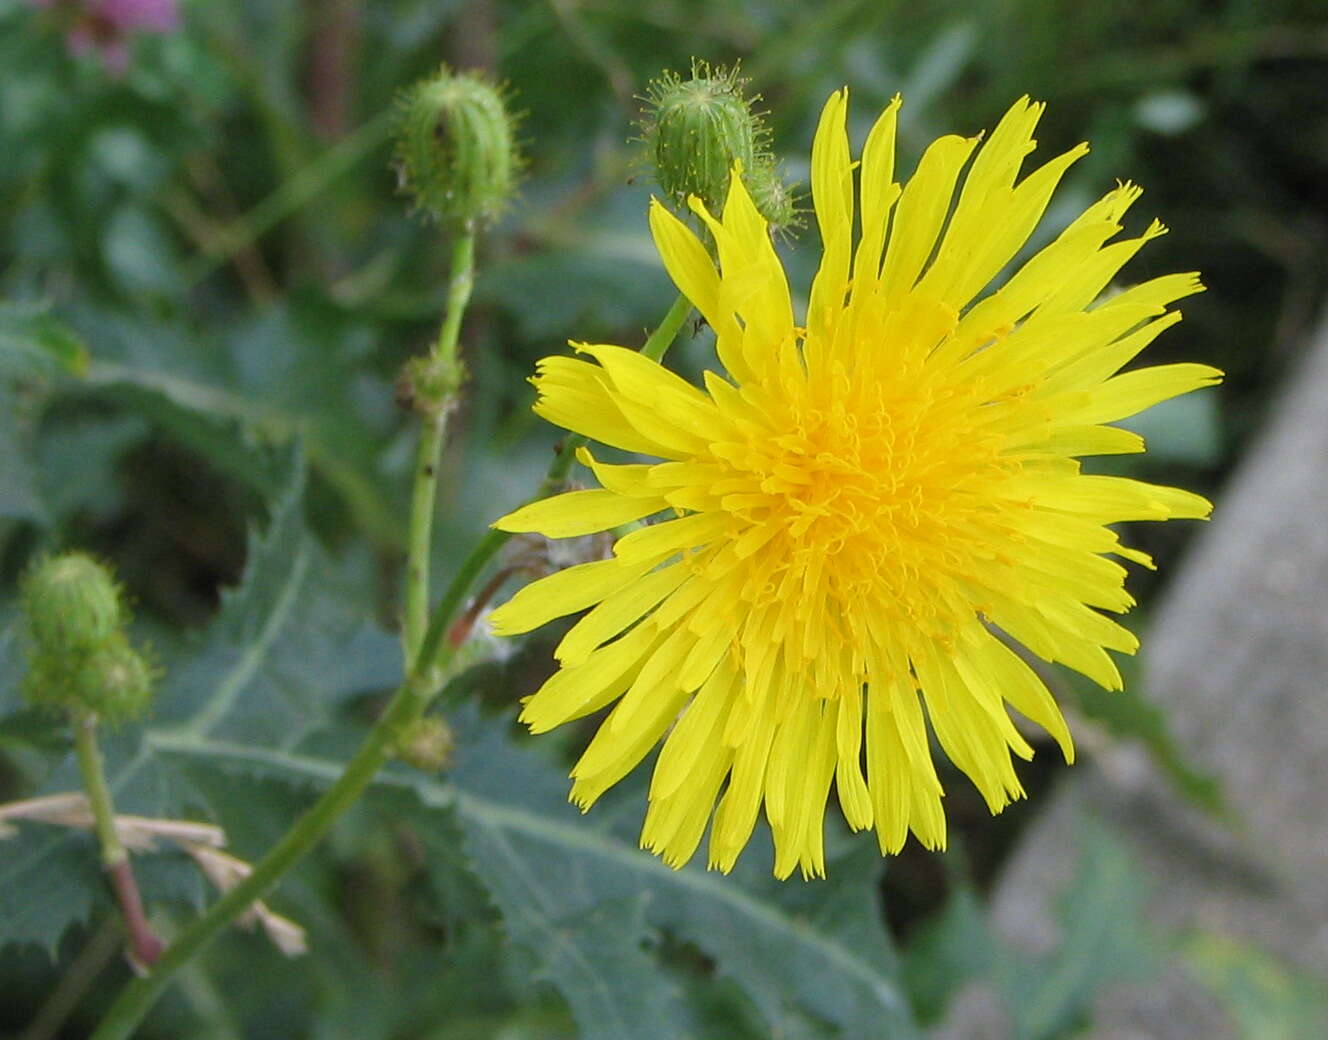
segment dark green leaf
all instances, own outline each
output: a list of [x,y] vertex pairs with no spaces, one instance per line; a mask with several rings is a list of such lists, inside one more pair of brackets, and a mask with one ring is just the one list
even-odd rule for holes
[[[85,320],[97,323],[97,356],[88,373],[89,384],[114,391],[225,470],[244,480],[250,443],[285,443],[302,436],[312,465],[342,496],[365,528],[389,543],[401,537],[392,502],[397,491],[380,474],[380,455],[394,420],[390,389],[365,371],[364,355],[371,345],[367,330],[356,328],[321,300],[313,297],[263,310],[223,336],[192,336],[171,327],[153,326],[116,315],[91,313]],[[260,476],[248,482],[262,492],[267,482]]]
[[0,376],[35,376],[48,377],[58,372],[76,376],[84,375],[88,362],[88,352],[82,340],[63,323],[43,308],[24,304],[0,303]]

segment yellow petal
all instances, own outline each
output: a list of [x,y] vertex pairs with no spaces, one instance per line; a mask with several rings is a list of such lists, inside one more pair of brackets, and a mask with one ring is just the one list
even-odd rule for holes
[[1078,423],[1097,423],[1108,422],[1134,415],[1159,402],[1220,382],[1223,374],[1220,370],[1203,364],[1182,363],[1140,369],[1115,376],[1087,393],[1087,398],[1083,406],[1067,410],[1063,415],[1066,420]]
[[651,525],[632,532],[619,539],[614,546],[614,553],[621,560],[657,559],[682,550],[702,546],[725,534],[733,524],[733,518],[722,512],[696,514]]
[[616,641],[596,651],[578,667],[559,669],[525,704],[519,719],[534,733],[544,732],[573,719],[600,709],[623,694],[640,671],[653,646],[660,641],[658,631],[647,622],[638,626]]
[[848,284],[853,216],[852,169],[846,127],[848,91],[844,89],[833,93],[823,109],[812,147],[811,184],[815,211],[823,246],[822,262],[812,285],[807,322],[809,329],[816,335],[827,336],[841,310]]
[[510,513],[493,523],[494,528],[514,533],[537,532],[551,538],[563,538],[595,533],[639,519],[666,508],[663,498],[627,498],[606,490],[582,490],[569,492],[533,502]]
[[556,356],[546,358],[537,363],[537,374],[533,381],[539,394],[533,409],[536,414],[554,424],[626,451],[673,458],[672,450],[644,436],[629,423],[614,401],[607,375],[599,367],[576,359]]
[[505,636],[528,632],[554,619],[586,609],[642,575],[653,565],[649,562],[626,563],[616,558],[580,564],[548,575],[523,587],[509,601],[490,613],[489,622],[495,634]]
[[853,279],[855,284],[865,287],[876,281],[879,274],[889,214],[900,194],[900,186],[893,181],[897,116],[902,102],[899,94],[895,96],[871,129],[864,146],[860,174],[862,236],[854,258]]
[[948,210],[960,171],[978,140],[948,135],[938,139],[925,151],[916,171],[905,187],[897,205],[881,278],[882,287],[891,299],[901,298],[911,290],[935,244]]
[[595,649],[633,624],[691,576],[690,570],[680,564],[662,568],[624,584],[605,598],[567,632],[553,654],[566,667],[573,667],[585,661]]

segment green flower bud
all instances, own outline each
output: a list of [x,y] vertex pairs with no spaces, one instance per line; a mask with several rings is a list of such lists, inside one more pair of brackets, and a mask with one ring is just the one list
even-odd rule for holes
[[431,354],[410,359],[402,368],[395,385],[395,399],[400,407],[428,416],[439,415],[447,412],[457,404],[466,374],[465,366],[458,357],[441,357]]
[[501,212],[514,192],[520,162],[514,138],[514,121],[508,113],[501,92],[477,73],[453,73],[445,65],[435,77],[419,83],[402,94],[398,116],[396,157],[403,187],[415,196],[418,206],[443,222],[464,225],[492,220]]
[[127,642],[122,633],[117,632],[102,645],[74,654],[55,654],[39,651],[32,655],[23,691],[31,702],[60,709],[78,716],[90,715],[111,723],[123,722],[141,714],[151,697],[155,672],[147,660]]
[[758,167],[744,180],[758,211],[774,230],[782,230],[802,227],[803,223],[793,192],[787,183],[783,180],[777,167],[772,163]]
[[397,756],[408,764],[422,771],[434,773],[442,771],[450,765],[455,745],[455,736],[446,721],[437,716],[425,716],[415,720],[398,739],[396,748]]
[[795,218],[790,193],[781,180],[768,146],[769,130],[753,108],[760,96],[744,97],[745,80],[739,77],[736,69],[715,69],[703,62],[694,62],[688,80],[668,71],[651,84],[644,99],[651,108],[640,125],[660,187],[676,207],[683,208],[689,196],[698,196],[714,214],[722,211],[735,163],[740,164],[743,180],[762,215],[775,229],[787,226]]
[[29,571],[22,583],[22,600],[33,645],[39,653],[54,655],[77,655],[108,642],[119,630],[123,620],[119,592],[109,571],[86,553],[74,552],[43,559]]

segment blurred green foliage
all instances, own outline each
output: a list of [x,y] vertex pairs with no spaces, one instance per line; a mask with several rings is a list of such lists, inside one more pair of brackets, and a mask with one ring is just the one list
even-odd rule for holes
[[[442,62],[490,69],[510,85],[529,162],[521,200],[481,242],[480,281],[463,337],[471,384],[444,462],[436,569],[445,580],[483,526],[534,488],[556,435],[531,417],[525,376],[568,337],[638,345],[672,299],[643,219],[651,185],[631,128],[648,78],[698,59],[738,62],[765,98],[776,157],[805,181],[812,128],[827,93],[849,82],[855,137],[898,90],[904,170],[936,133],[987,127],[1021,93],[1048,100],[1040,156],[1091,140],[1046,220],[1050,229],[1123,178],[1145,185],[1138,227],[1157,214],[1173,228],[1132,269],[1138,276],[1199,267],[1208,286],[1155,356],[1215,363],[1230,373],[1223,390],[1151,411],[1139,425],[1153,449],[1128,472],[1200,489],[1216,488],[1239,454],[1328,289],[1328,213],[1317,201],[1328,172],[1328,14],[1317,0],[1083,4],[1062,0],[914,4],[841,0],[806,6],[755,0],[452,2],[441,0],[186,3],[180,31],[135,39],[123,73],[68,50],[56,11],[0,0],[0,680],[0,801],[69,786],[64,740],[51,723],[15,702],[19,664],[7,603],[25,563],[46,547],[86,547],[115,563],[168,670],[150,727],[107,741],[125,809],[217,819],[240,856],[257,857],[336,768],[394,669],[392,627],[413,428],[391,401],[396,370],[435,333],[446,274],[446,242],[397,195],[388,135],[394,96]],[[990,821],[955,783],[949,800],[971,861],[906,852],[883,881],[869,838],[842,843],[827,884],[772,886],[755,847],[734,879],[668,871],[633,848],[643,792],[622,791],[583,821],[565,804],[561,764],[512,737],[505,724],[548,656],[533,649],[457,681],[482,686],[493,717],[458,716],[473,752],[450,777],[394,772],[321,853],[293,873],[272,902],[308,930],[313,954],[289,962],[256,935],[232,934],[190,970],[142,1035],[485,1038],[867,1036],[865,1022],[937,1020],[964,978],[993,977],[1020,1010],[1020,1037],[1068,1036],[1086,1021],[1093,995],[1142,944],[1127,853],[1095,839],[1064,909],[1065,943],[1045,964],[1010,964],[989,938],[981,893],[1026,814]],[[66,1036],[83,1035],[126,972],[96,935],[108,907],[87,837],[34,825],[1,843],[0,1029],[23,1028],[63,977],[83,988]],[[1188,954],[1258,1036],[1303,1036],[1304,985],[1254,952],[1196,939]],[[1214,790],[1174,756],[1161,719],[1132,700],[1084,707],[1121,739],[1142,739],[1192,797],[1214,804]],[[169,934],[210,894],[183,855],[142,858],[153,919]],[[795,285],[808,286],[817,251],[813,231],[782,245]],[[1174,561],[1183,531],[1142,531],[1143,548]],[[674,354],[685,371],[702,365],[710,342],[702,332]],[[1028,783],[1035,792],[1051,776],[1041,755]],[[892,945],[907,939],[902,976]]]

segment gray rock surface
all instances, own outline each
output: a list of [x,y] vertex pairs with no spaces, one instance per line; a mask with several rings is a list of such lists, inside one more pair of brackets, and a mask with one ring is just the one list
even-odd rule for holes
[[[1023,950],[1045,950],[1055,941],[1054,897],[1074,870],[1077,826],[1085,814],[1108,822],[1127,842],[1151,882],[1150,923],[1175,935],[1205,933],[1227,936],[1275,955],[1297,969],[1322,976],[1328,993],[1328,331],[1326,326],[1284,390],[1267,427],[1217,502],[1217,511],[1177,573],[1145,639],[1145,691],[1162,708],[1188,760],[1218,778],[1234,819],[1223,825],[1177,798],[1158,769],[1136,748],[1116,747],[1077,768],[1011,861],[994,894],[993,915],[999,935]],[[1243,1035],[1218,1001],[1175,960],[1151,979],[1116,987],[1101,996],[1091,1036],[1099,1040],[1222,1040]],[[976,987],[956,1002],[942,1036],[959,1040],[1002,1035],[999,1002]]]

